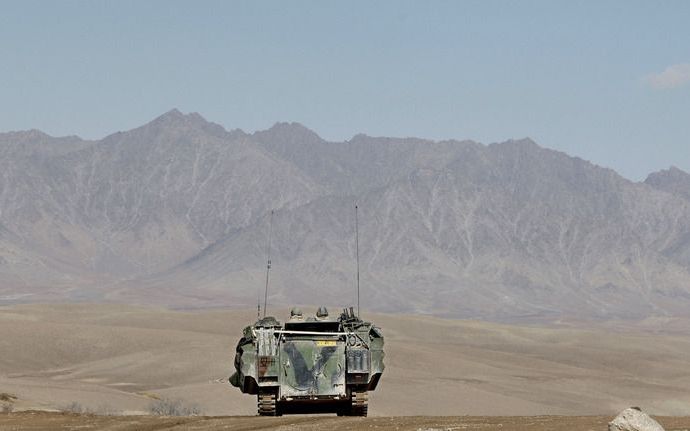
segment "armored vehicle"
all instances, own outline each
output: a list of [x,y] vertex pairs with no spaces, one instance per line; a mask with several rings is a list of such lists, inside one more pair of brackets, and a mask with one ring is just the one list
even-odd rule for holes
[[299,309],[293,308],[284,326],[273,317],[268,316],[245,328],[242,337],[237,345],[234,363],[236,371],[228,380],[244,393],[257,395],[258,414],[270,416],[295,413],[336,413],[340,415],[366,416],[368,409],[368,392],[375,390],[384,369],[383,336],[379,328],[355,315],[353,308],[345,309],[338,318],[332,318],[325,307],[320,307],[314,317],[305,317]]

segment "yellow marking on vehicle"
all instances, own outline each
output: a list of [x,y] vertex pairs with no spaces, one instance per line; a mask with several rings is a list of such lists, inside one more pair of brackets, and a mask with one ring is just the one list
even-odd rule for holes
[[338,343],[334,340],[317,340],[316,343],[317,346],[336,346],[337,344]]

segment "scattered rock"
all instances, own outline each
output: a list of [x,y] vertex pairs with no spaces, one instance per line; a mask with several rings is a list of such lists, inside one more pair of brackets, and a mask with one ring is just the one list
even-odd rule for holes
[[609,423],[608,427],[608,431],[664,431],[664,428],[660,424],[645,413],[638,407],[632,407],[624,410]]

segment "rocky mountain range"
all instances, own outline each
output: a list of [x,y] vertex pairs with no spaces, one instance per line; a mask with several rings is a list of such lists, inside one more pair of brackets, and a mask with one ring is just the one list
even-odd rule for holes
[[640,184],[584,160],[541,147],[529,139],[486,145],[470,141],[382,138],[357,135],[345,142],[328,142],[298,123],[279,123],[269,129],[251,134],[238,130],[229,131],[196,115],[173,110],[141,127],[91,142],[75,137],[54,138],[35,130],[0,134],[0,303],[51,301],[113,301],[185,307],[254,306],[263,289],[270,215],[274,209],[270,305],[325,303],[344,306],[355,302],[354,205],[359,205],[360,256],[363,308],[375,310],[413,312],[482,319],[635,318],[690,315],[690,175],[676,168],[652,174]]

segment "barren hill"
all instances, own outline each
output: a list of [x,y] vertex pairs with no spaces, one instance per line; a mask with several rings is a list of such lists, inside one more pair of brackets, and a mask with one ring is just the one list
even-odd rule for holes
[[683,171],[637,183],[581,159],[540,147],[529,139],[486,145],[468,141],[432,141],[414,138],[377,138],[359,135],[345,142],[327,142],[301,124],[278,123],[269,130],[248,134],[238,130],[228,131],[196,114],[184,114],[174,110],[137,129],[116,133],[98,141],[84,141],[75,137],[53,138],[36,131],[0,134],[1,173],[0,180],[0,301],[97,300],[149,303],[187,307],[254,304],[263,275],[269,212],[275,208],[271,303],[313,302],[312,298],[353,302],[354,270],[354,203],[360,205],[361,257],[364,299],[372,309],[491,319],[553,319],[566,316],[594,318],[690,315],[690,203]]

